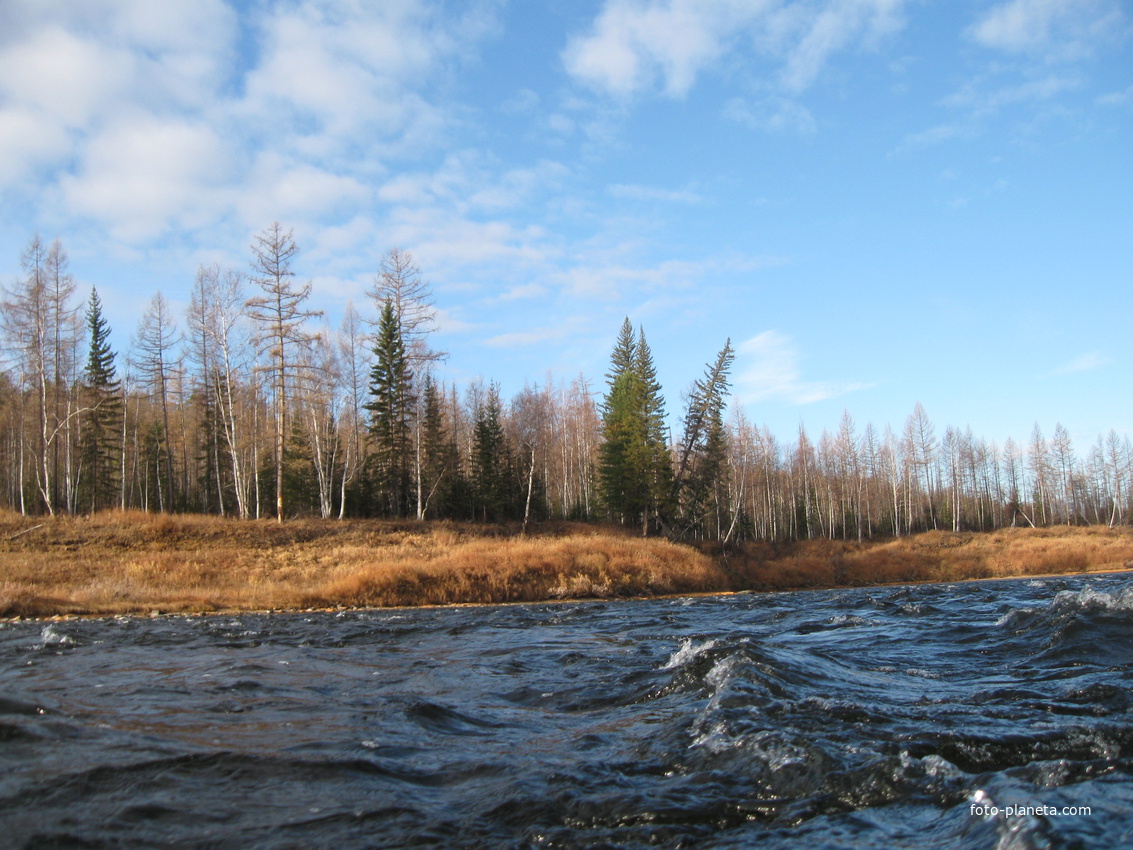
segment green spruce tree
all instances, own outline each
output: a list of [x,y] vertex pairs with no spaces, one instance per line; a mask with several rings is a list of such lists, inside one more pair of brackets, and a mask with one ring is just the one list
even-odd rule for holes
[[678,507],[681,526],[678,537],[691,533],[697,536],[721,536],[723,514],[726,509],[727,442],[723,416],[730,387],[728,377],[735,356],[729,339],[714,362],[707,365],[704,377],[696,381],[690,393],[674,486],[674,498]]
[[472,482],[476,508],[476,517],[484,522],[501,521],[514,515],[511,456],[506,440],[501,419],[502,411],[498,384],[492,383],[489,388],[485,401],[478,413],[473,430],[472,461]]
[[93,287],[86,317],[90,344],[82,385],[83,405],[88,409],[84,418],[80,450],[82,469],[80,476],[81,507],[92,512],[113,506],[117,499],[119,466],[117,459],[119,448],[123,407],[120,382],[116,375],[115,352],[111,349],[109,339],[111,330],[103,315],[101,301]]
[[422,394],[421,453],[422,457],[420,467],[421,480],[418,485],[422,490],[423,514],[431,516],[448,516],[451,512],[451,497],[457,485],[460,474],[460,463],[456,445],[445,422],[443,398],[431,374],[426,373]]
[[634,370],[640,384],[643,439],[641,449],[641,468],[644,496],[642,519],[642,534],[647,535],[651,526],[663,527],[671,511],[671,497],[673,481],[672,461],[667,438],[665,403],[650,349],[643,331],[640,327],[634,362]]
[[377,339],[374,349],[375,361],[371,371],[370,402],[364,406],[372,414],[370,429],[374,445],[374,453],[371,458],[373,482],[379,505],[379,512],[394,516],[404,516],[408,510],[411,485],[412,416],[414,407],[413,376],[409,364],[400,322],[391,302],[387,300],[380,315]]
[[609,389],[603,403],[603,442],[600,455],[600,472],[604,499],[610,515],[625,524],[640,524],[644,536],[652,528],[664,525],[672,483],[671,463],[665,439],[664,402],[650,350],[642,329],[635,340],[632,326],[627,318],[623,324],[611,357],[611,370],[608,374]]

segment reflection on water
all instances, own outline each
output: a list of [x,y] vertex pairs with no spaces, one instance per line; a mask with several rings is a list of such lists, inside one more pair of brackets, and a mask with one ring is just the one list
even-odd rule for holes
[[[625,602],[307,614],[0,624],[0,829],[18,847],[669,847],[1016,848],[1133,846],[1133,698],[1133,583],[1114,577]],[[1090,807],[1089,815],[1050,814],[1038,807]]]

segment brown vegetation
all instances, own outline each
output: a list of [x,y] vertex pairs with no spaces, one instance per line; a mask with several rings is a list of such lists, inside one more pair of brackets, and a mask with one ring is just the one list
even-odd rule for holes
[[1122,570],[1133,567],[1133,532],[1126,528],[1062,527],[1049,528],[1012,528],[983,533],[932,531],[894,539],[859,542],[820,539],[779,544],[771,543],[750,544],[722,559],[728,568],[733,582],[748,589],[771,590],[924,582],[946,582],[979,579]]
[[507,526],[377,520],[244,521],[197,515],[154,515],[137,512],[105,512],[86,518],[31,518],[0,512],[0,616],[210,611],[503,602],[658,595],[752,589],[767,590],[965,579],[1123,569],[1133,561],[1133,531],[1101,528],[1011,529],[985,534],[934,532],[887,541],[857,542],[818,540],[779,544],[752,544],[724,553],[633,536],[619,529],[564,523],[549,524],[526,536]]
[[726,577],[713,559],[690,548],[658,540],[636,540],[617,531],[567,523],[551,524],[526,537],[505,526],[378,520],[243,521],[199,515],[161,515],[113,511],[86,518],[25,518],[13,513],[0,513],[0,616],[133,613],[160,611],[272,610],[290,608],[504,602],[577,597],[599,597],[704,592],[727,587]]

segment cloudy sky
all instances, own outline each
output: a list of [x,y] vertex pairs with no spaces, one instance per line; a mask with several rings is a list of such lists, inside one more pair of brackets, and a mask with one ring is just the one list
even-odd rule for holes
[[158,289],[182,307],[198,264],[212,261],[247,269],[251,238],[275,219],[294,230],[301,252],[294,267],[333,327],[348,300],[369,313],[366,293],[382,254],[394,245],[411,251],[433,288],[443,323],[434,344],[450,353],[445,380],[497,379],[508,397],[529,381],[589,375],[598,390],[623,316],[645,326],[671,409],[728,337],[736,347],[735,394],[750,418],[789,440],[801,422],[814,432],[835,427],[842,412],[898,430],[918,400],[940,429],[949,423],[999,441],[1063,423],[1083,445],[1111,428],[1133,434],[1133,9],[1122,0],[634,0],[471,2],[291,0],[0,0],[0,282],[16,280],[21,251],[35,233],[63,240],[81,288],[97,285],[123,351],[148,299]]

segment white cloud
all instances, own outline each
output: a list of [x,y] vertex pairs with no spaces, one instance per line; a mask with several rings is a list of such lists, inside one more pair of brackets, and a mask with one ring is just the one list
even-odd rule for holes
[[[59,199],[68,206],[54,210],[57,220],[75,213],[104,227],[117,238],[134,242],[153,239],[173,226],[190,229],[214,225],[236,213],[253,227],[285,216],[330,216],[329,225],[358,212],[347,207],[372,200],[363,185],[386,173],[391,156],[421,157],[462,120],[459,110],[426,95],[435,82],[468,55],[468,48],[493,30],[493,4],[477,3],[461,16],[446,15],[420,2],[365,4],[316,0],[235,8],[222,0],[84,0],[4,0],[0,36],[0,189],[26,185],[33,176],[44,179],[36,194]],[[250,48],[237,52],[242,28]]]
[[589,36],[570,40],[563,54],[564,63],[569,73],[584,82],[617,97],[627,97],[655,84],[658,77],[666,94],[672,97],[683,97],[688,93],[701,69],[717,60],[728,48],[737,31],[747,26],[772,3],[751,2],[675,0],[649,4],[634,0],[609,0],[599,15]]
[[294,153],[310,157],[350,160],[358,170],[396,154],[419,153],[434,146],[454,121],[439,105],[421,95],[464,49],[464,19],[442,20],[421,3],[344,4],[310,0],[302,4],[279,6],[257,20],[261,49],[259,60],[244,78],[245,94],[235,111],[255,138],[272,147],[283,147],[290,138]]
[[801,92],[814,82],[833,54],[857,44],[867,47],[903,26],[902,10],[907,0],[824,0],[808,3],[789,3],[782,0],[666,0],[650,3],[639,0],[607,0],[588,34],[571,38],[562,54],[564,66],[575,79],[600,92],[623,99],[659,88],[667,97],[684,98],[700,73],[721,64],[723,58],[741,50],[752,50],[779,63],[778,84],[791,93]]
[[536,92],[528,88],[521,88],[515,95],[504,102],[499,109],[506,113],[528,113],[537,108],[540,103],[540,97]]
[[543,298],[548,295],[548,291],[543,285],[534,283],[515,286],[500,296],[500,300],[508,301]]
[[0,61],[0,89],[7,104],[20,104],[39,113],[46,119],[69,128],[85,127],[92,118],[112,104],[131,84],[132,64],[128,55],[80,38],[58,27],[49,27],[38,32],[25,42],[5,45]]
[[495,211],[517,207],[541,191],[554,191],[570,173],[567,167],[555,161],[543,160],[532,166],[500,170],[498,165],[470,150],[451,152],[433,172],[401,173],[378,189],[378,198],[387,203],[406,206],[421,206],[440,204],[466,212],[472,209]]
[[1097,98],[1097,103],[1101,105],[1110,106],[1120,106],[1133,101],[1133,84],[1122,91],[1112,92],[1102,95]]
[[512,332],[491,337],[485,340],[484,344],[490,347],[502,348],[528,347],[547,342],[561,339],[566,336],[568,328],[561,326],[557,327],[543,327],[521,332]]
[[911,135],[906,138],[898,150],[907,150],[913,148],[928,147],[946,142],[953,139],[970,137],[974,132],[971,127],[954,124],[941,124]]
[[1011,0],[993,8],[974,24],[970,31],[972,37],[983,46],[1014,53],[1043,53],[1048,58],[1074,59],[1092,53],[1098,44],[1109,41],[1126,26],[1123,11],[1117,0]]
[[0,110],[0,187],[13,185],[29,177],[37,167],[63,156],[70,147],[70,136],[59,122],[44,121],[41,116],[26,108],[15,107]]
[[944,105],[968,110],[977,115],[997,112],[1004,108],[1019,104],[1049,102],[1065,92],[1080,88],[1083,84],[1083,79],[1075,74],[1049,74],[1043,77],[1012,85],[1003,86],[993,90],[983,90],[974,84],[969,84],[959,91],[945,99]]
[[631,266],[619,263],[612,263],[605,265],[579,265],[554,274],[555,279],[562,284],[568,295],[581,298],[599,298],[611,300],[621,297],[629,290],[638,289],[653,290],[685,287],[702,278],[712,269],[719,266],[711,262],[695,262],[683,260],[671,260],[648,266]]
[[700,195],[690,190],[671,190],[648,186],[633,184],[612,184],[607,189],[608,193],[615,198],[636,201],[693,204],[699,203],[702,199]]
[[553,133],[562,136],[567,136],[573,133],[575,128],[575,121],[568,116],[558,113],[553,113],[547,118],[546,123],[547,128]]
[[881,38],[903,27],[902,9],[905,0],[856,0],[856,2],[834,2],[825,4],[802,21],[793,43],[783,73],[783,80],[789,90],[801,91],[812,84],[833,54],[846,48],[859,39],[867,46],[873,45]]
[[790,336],[770,329],[738,345],[737,356],[739,366],[735,383],[737,397],[744,402],[778,400],[798,405],[810,404],[839,396],[871,386],[870,384],[811,381],[803,379],[798,348]]
[[534,266],[539,267],[546,263],[553,249],[548,244],[548,235],[543,228],[532,225],[521,227],[499,220],[481,222],[462,217],[453,211],[440,208],[398,209],[392,215],[385,234],[391,244],[409,247],[422,266],[442,270],[461,267],[466,275],[472,270],[468,267],[505,266],[509,275],[520,274]]
[[116,123],[94,139],[86,149],[82,165],[77,174],[64,176],[60,183],[64,199],[72,211],[107,223],[115,236],[128,241],[143,240],[158,235],[173,221],[187,228],[200,226],[213,219],[218,203],[217,193],[227,197],[227,192],[220,188],[232,172],[224,144],[209,127],[178,120],[163,121],[143,115]]
[[1096,370],[1105,366],[1112,362],[1111,358],[1098,351],[1093,351],[1081,355],[1066,362],[1055,369],[1053,374],[1060,375],[1074,374]]
[[729,101],[724,110],[724,116],[748,128],[774,133],[793,132],[808,136],[816,131],[817,123],[812,114],[806,107],[794,100],[782,97],[769,97],[756,101],[740,98],[735,98]]
[[315,221],[354,210],[372,197],[372,191],[355,177],[303,162],[272,151],[266,151],[257,156],[239,196],[233,201],[245,224],[259,229],[272,221]]

